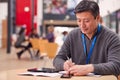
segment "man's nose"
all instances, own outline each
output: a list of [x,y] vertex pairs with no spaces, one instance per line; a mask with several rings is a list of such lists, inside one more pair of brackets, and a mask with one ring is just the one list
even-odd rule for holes
[[81,20],[80,25],[82,28],[86,26],[85,25],[84,21],[82,21]]

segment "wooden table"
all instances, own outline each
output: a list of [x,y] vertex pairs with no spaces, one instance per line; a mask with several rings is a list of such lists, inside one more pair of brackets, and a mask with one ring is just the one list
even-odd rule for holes
[[75,76],[69,79],[63,79],[59,77],[61,76],[55,77],[47,77],[33,76],[22,76],[17,74],[21,73],[26,72],[26,69],[19,69],[15,70],[11,70],[5,71],[0,72],[0,80],[117,80],[117,78],[116,77],[112,75],[108,75],[99,77],[95,77],[85,76],[76,76],[78,77]]

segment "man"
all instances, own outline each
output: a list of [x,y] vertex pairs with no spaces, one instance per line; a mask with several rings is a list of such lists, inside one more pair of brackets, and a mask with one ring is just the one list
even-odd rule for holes
[[[86,1],[82,1],[76,6],[75,10],[75,14],[77,19],[77,24],[80,27],[70,32],[65,41],[59,52],[56,56],[53,62],[54,67],[59,70],[64,70],[71,74],[76,75],[74,76],[86,75],[89,73],[93,73],[103,75],[113,75],[111,74],[118,76],[120,73],[120,39],[117,34],[99,24],[100,15],[99,11],[99,7],[97,3],[93,1],[89,1],[85,0]],[[73,61],[71,61],[67,59],[71,59]]]

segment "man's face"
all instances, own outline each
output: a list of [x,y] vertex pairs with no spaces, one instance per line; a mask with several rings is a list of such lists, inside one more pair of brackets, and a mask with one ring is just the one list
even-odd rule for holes
[[89,35],[94,34],[95,30],[96,31],[99,20],[99,16],[97,16],[95,20],[94,16],[89,12],[82,12],[80,13],[76,13],[77,23],[80,28],[82,32],[83,33],[87,35],[88,33],[88,35],[91,34]]

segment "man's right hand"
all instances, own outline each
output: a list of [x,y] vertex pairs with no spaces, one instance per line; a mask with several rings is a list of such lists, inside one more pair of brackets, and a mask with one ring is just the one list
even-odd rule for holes
[[74,66],[74,62],[73,64],[71,60],[67,60],[66,62],[65,60],[63,67],[65,71],[68,71],[70,67]]

